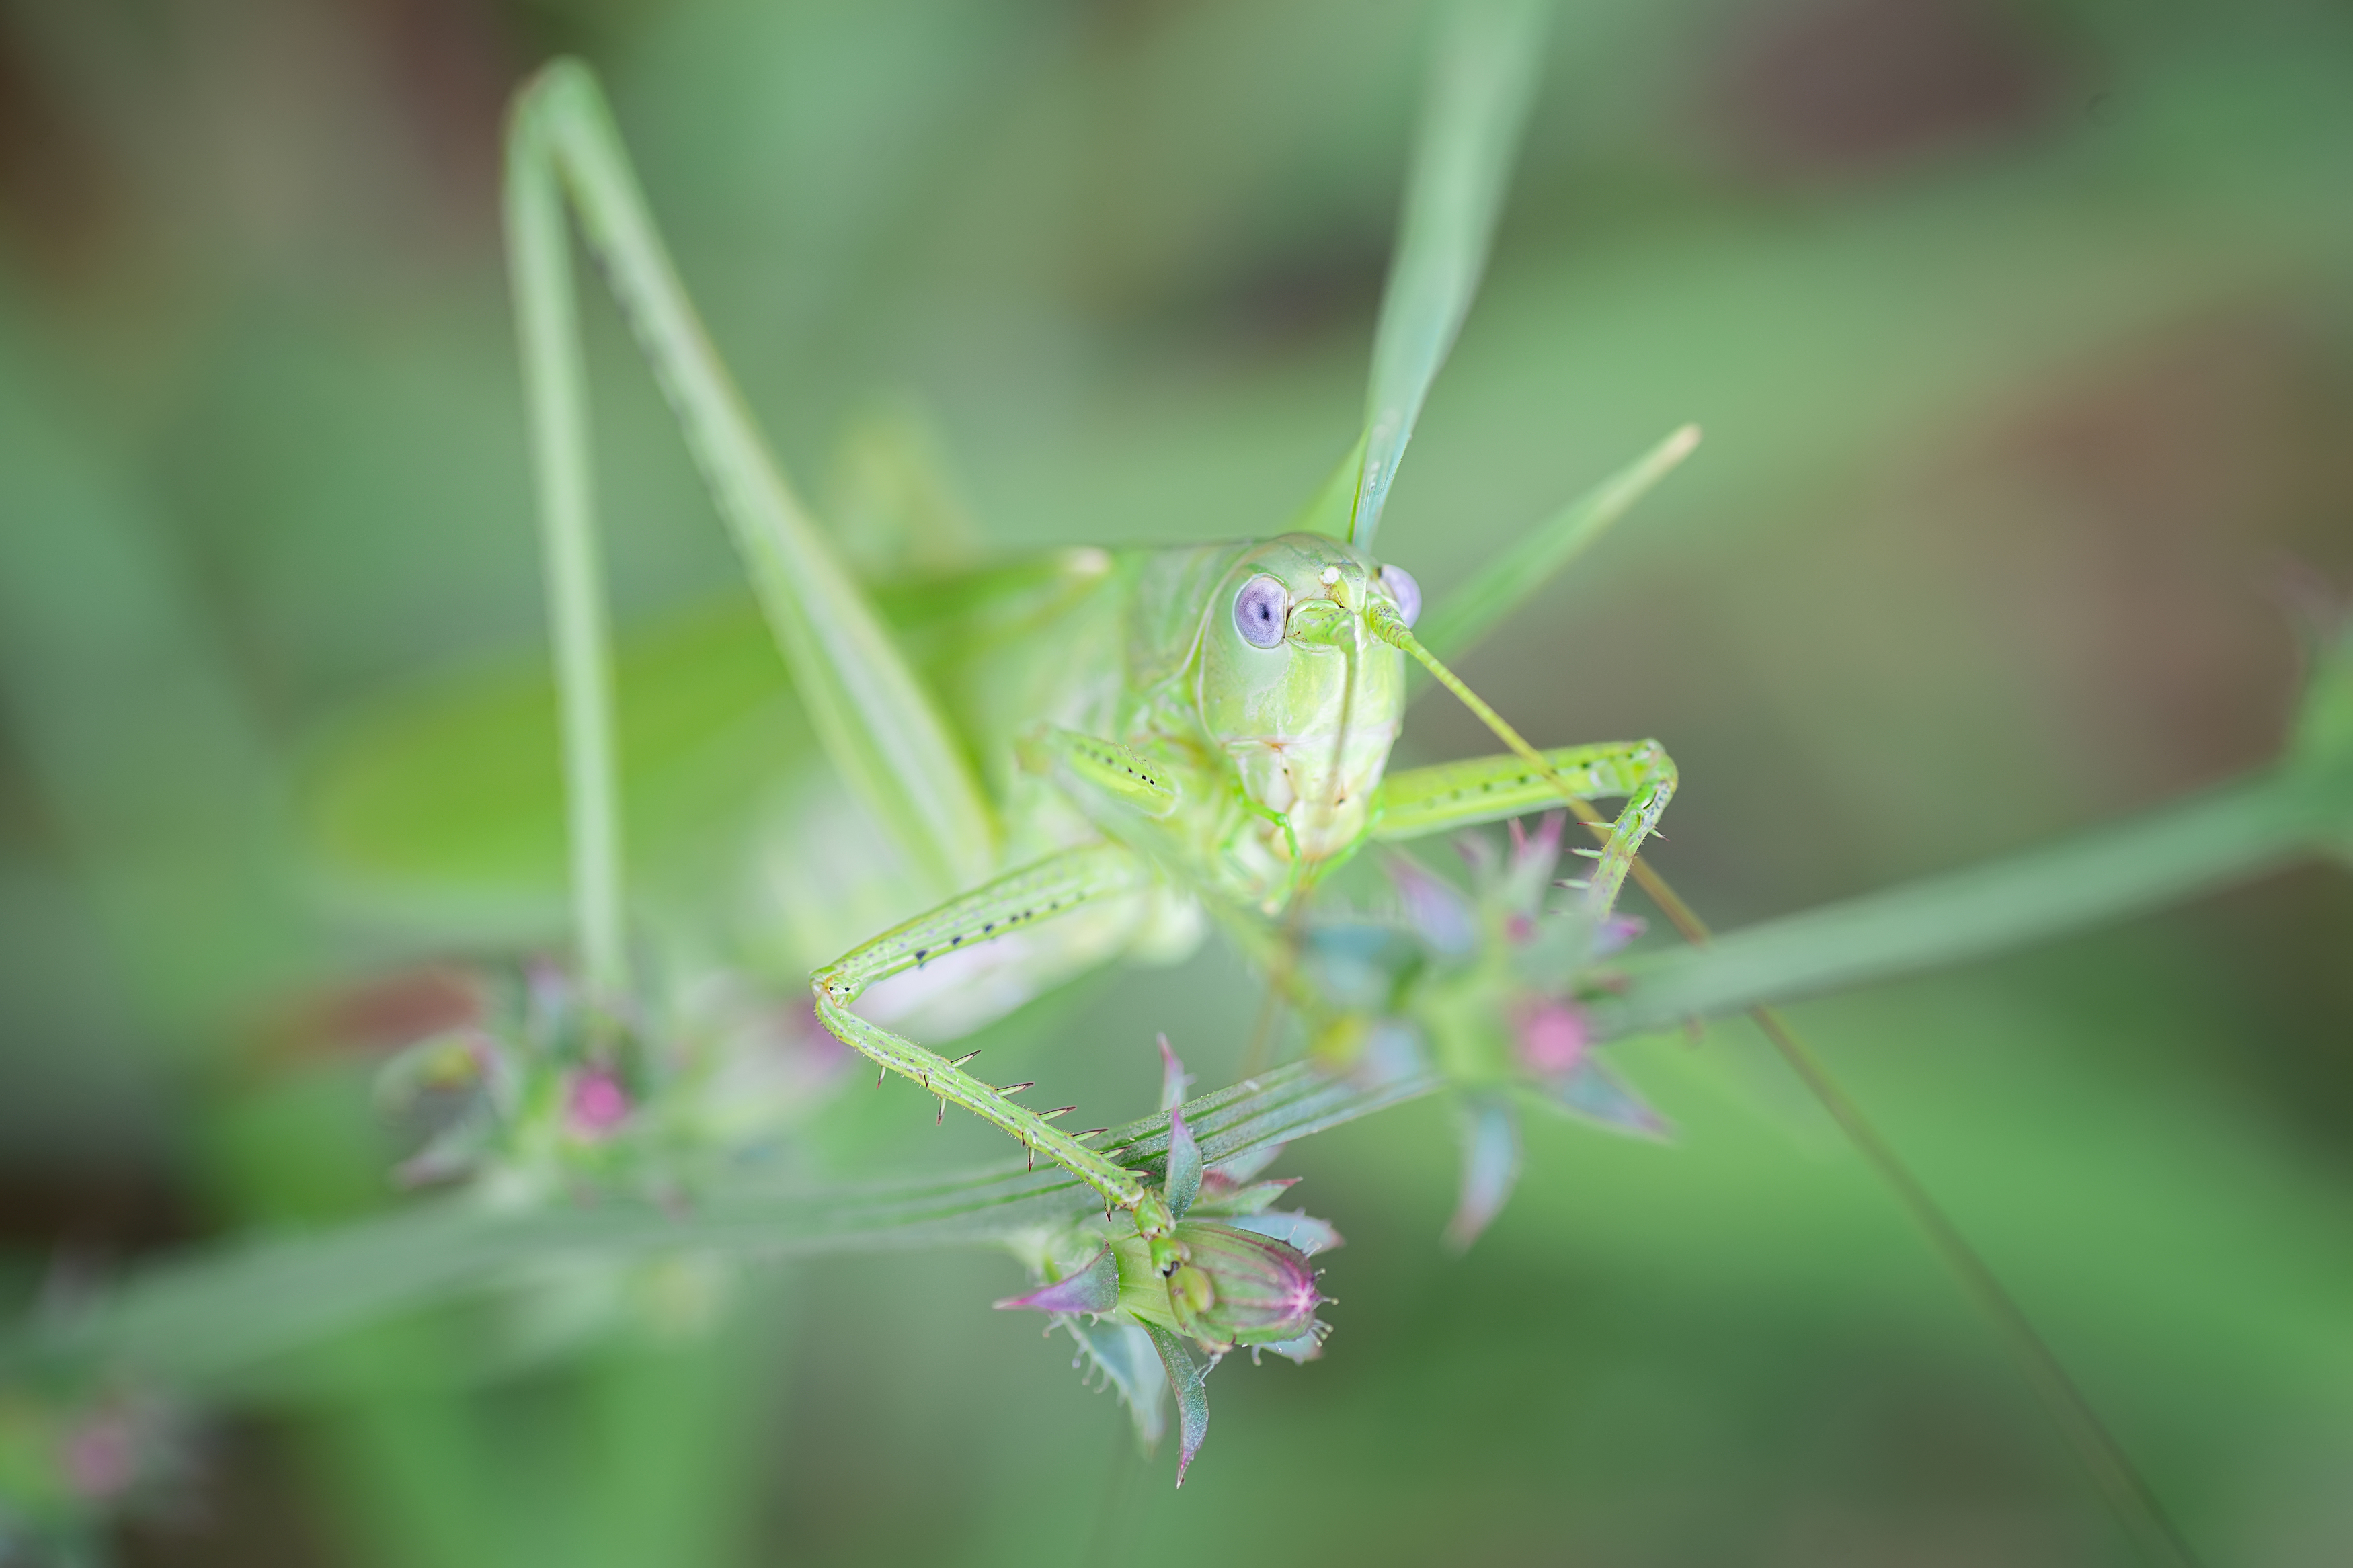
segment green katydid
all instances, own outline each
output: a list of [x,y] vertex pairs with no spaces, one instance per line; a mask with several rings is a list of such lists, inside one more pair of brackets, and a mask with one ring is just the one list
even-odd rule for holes
[[[1472,298],[1533,76],[1543,11],[1516,0],[1461,5],[1453,14],[1407,204],[1405,236],[1380,322],[1366,435],[1295,530],[1271,539],[1124,552],[1083,549],[976,574],[953,605],[971,637],[942,693],[918,672],[785,481],[699,324],[658,237],[598,88],[582,66],[554,65],[523,91],[512,119],[508,166],[511,246],[555,630],[583,973],[590,993],[616,1002],[628,992],[611,692],[593,538],[586,411],[565,215],[567,201],[654,368],[744,560],[763,611],[827,756],[943,901],[819,968],[812,983],[818,1017],[845,1044],[1010,1132],[1159,1231],[1166,1218],[1140,1178],[942,1057],[850,1008],[871,986],[914,970],[927,973],[881,1009],[884,1019],[938,1038],[1126,949],[1182,940],[1203,905],[1271,955],[1271,922],[1298,909],[1323,875],[1371,840],[1414,837],[1597,797],[1626,800],[1585,884],[1584,911],[1605,914],[1675,785],[1674,766],[1652,741],[1537,752],[1465,689],[1413,634],[1421,595],[1410,574],[1370,553],[1383,501],[1419,406]],[[1408,655],[1467,700],[1513,749],[1487,761],[1385,774],[1404,710]],[[1553,565],[1689,452],[1693,435],[1680,431],[1535,542]],[[1467,605],[1434,616],[1458,647],[1508,605],[1491,579]],[[1018,635],[986,636],[991,617],[1018,620]]]
[[[702,331],[659,239],[599,90],[583,67],[551,67],[518,100],[508,152],[511,240],[556,631],[583,966],[591,992],[617,1001],[627,990],[612,700],[592,542],[584,395],[564,213],[567,198],[687,434],[825,752],[922,877],[950,896],[818,968],[811,982],[817,1016],[838,1039],[1010,1133],[1126,1211],[1158,1263],[1176,1223],[1167,1196],[1145,1179],[925,1047],[850,1009],[871,985],[918,970],[969,988],[979,968],[997,972],[965,1024],[1178,925],[1195,901],[1228,920],[1282,978],[1282,943],[1262,922],[1295,912],[1321,876],[1367,842],[1439,833],[1565,803],[1602,837],[1579,907],[1589,930],[1606,913],[1676,785],[1674,766],[1654,742],[1537,752],[1441,663],[1689,452],[1695,433],[1680,431],[1431,617],[1447,633],[1435,652],[1414,636],[1420,594],[1409,573],[1372,553],[1383,503],[1422,402],[1474,292],[1532,74],[1543,9],[1531,0],[1466,0],[1453,9],[1379,325],[1365,435],[1292,531],[1273,539],[1119,554],[1086,548],[976,577],[945,617],[991,628],[953,662],[954,693],[929,689],[786,485]],[[1408,655],[1461,700],[1510,747],[1504,756],[1384,776],[1404,710]],[[2158,1541],[2172,1533],[2054,1363],[2039,1374],[2071,1432]],[[1898,1190],[1935,1236],[1951,1229],[1889,1157]],[[1704,933],[1662,882],[1644,883],[1687,935]],[[1599,797],[1627,803],[1605,827],[1588,804]],[[1793,1058],[1805,1054],[1775,1019],[1759,1015]],[[1939,1244],[1981,1270],[1957,1233]]]

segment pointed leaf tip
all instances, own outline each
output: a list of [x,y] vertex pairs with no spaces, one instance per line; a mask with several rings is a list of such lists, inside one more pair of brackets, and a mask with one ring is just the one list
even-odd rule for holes
[[1672,1141],[1673,1125],[1651,1108],[1628,1082],[1588,1053],[1566,1075],[1548,1083],[1546,1089],[1553,1102],[1571,1114],[1611,1131],[1660,1142]]
[[1457,1253],[1465,1251],[1502,1211],[1516,1184],[1522,1158],[1516,1111],[1508,1100],[1499,1096],[1465,1100],[1460,1124],[1462,1161],[1459,1205],[1446,1230],[1447,1245]]
[[1173,1215],[1182,1218],[1201,1191],[1204,1170],[1202,1152],[1178,1110],[1170,1110],[1170,1138],[1165,1189],[1166,1200]]
[[1168,1329],[1147,1323],[1145,1327],[1158,1352],[1176,1403],[1179,1420],[1179,1454],[1176,1484],[1180,1489],[1187,1468],[1204,1441],[1209,1415],[1206,1395],[1206,1377],[1216,1363],[1191,1342]]
[[1157,1044],[1164,1066],[1162,1091],[1158,1109],[1165,1111],[1174,1110],[1184,1102],[1186,1089],[1193,1080],[1185,1071],[1182,1062],[1172,1049],[1166,1033],[1157,1036]]
[[1084,1268],[1022,1296],[999,1300],[993,1304],[998,1310],[1027,1309],[1056,1313],[1102,1314],[1111,1310],[1118,1300],[1118,1277],[1115,1258],[1110,1247],[1103,1248]]

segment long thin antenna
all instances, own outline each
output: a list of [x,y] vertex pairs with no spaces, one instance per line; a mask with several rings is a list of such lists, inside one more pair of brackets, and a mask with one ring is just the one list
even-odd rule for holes
[[[2198,1559],[2147,1481],[1995,1272],[1820,1059],[1777,1009],[1758,1005],[1747,1013],[1876,1173],[1881,1177],[2011,1351],[2032,1388],[2134,1541],[2148,1560],[2175,1568],[2196,1568]],[[1508,747],[1551,784],[1594,837],[1607,844],[1613,829],[1608,818],[1573,793],[1546,758],[1415,638],[1399,618],[1377,613],[1371,620],[1376,633],[1408,653],[1480,718]],[[1712,941],[1711,930],[1647,862],[1637,858],[1630,874],[1681,935],[1696,946]]]

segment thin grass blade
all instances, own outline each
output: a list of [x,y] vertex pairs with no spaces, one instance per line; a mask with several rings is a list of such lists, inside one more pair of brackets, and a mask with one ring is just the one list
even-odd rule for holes
[[1432,380],[1454,342],[1483,270],[1515,147],[1532,99],[1548,6],[1545,0],[1456,0],[1445,8],[1437,58],[1409,181],[1398,245],[1377,324],[1366,422],[1366,437],[1349,532],[1350,542],[1371,549],[1388,489]]
[[1701,435],[1696,426],[1685,426],[1672,433],[1632,463],[1600,482],[1518,541],[1429,612],[1415,629],[1418,637],[1441,661],[1453,662],[1574,561],[1695,448]]

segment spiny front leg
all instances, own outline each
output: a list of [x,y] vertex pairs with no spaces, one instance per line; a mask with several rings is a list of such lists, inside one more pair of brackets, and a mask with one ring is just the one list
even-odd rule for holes
[[1550,778],[1514,753],[1404,771],[1390,775],[1383,784],[1373,836],[1382,841],[1399,841],[1540,811],[1563,801],[1563,786],[1574,801],[1622,797],[1626,801],[1603,847],[1590,852],[1596,862],[1586,886],[1586,907],[1598,914],[1611,908],[1643,840],[1649,837],[1675,790],[1676,766],[1655,741],[1569,747],[1541,753],[1551,773]]
[[1164,1200],[1138,1173],[1120,1165],[1012,1100],[1007,1091],[978,1079],[949,1061],[862,1018],[829,998],[824,981],[813,984],[818,1016],[832,1035],[888,1070],[897,1072],[942,1100],[957,1104],[1020,1140],[1033,1154],[1041,1154],[1097,1192],[1110,1205],[1134,1212],[1139,1232],[1150,1238],[1167,1235],[1175,1224]]
[[1008,1092],[963,1072],[961,1067],[853,1013],[849,1007],[871,984],[1103,899],[1146,889],[1153,878],[1142,859],[1118,846],[1102,845],[1063,852],[1007,875],[885,932],[813,974],[812,990],[818,1017],[833,1036],[885,1068],[913,1080],[945,1102],[954,1102],[1019,1139],[1033,1155],[1043,1154],[1100,1194],[1107,1203],[1134,1212],[1139,1230],[1147,1237],[1164,1236],[1174,1223],[1163,1200],[1140,1176],[1050,1124],[1059,1110],[1042,1116],[1014,1103]]

